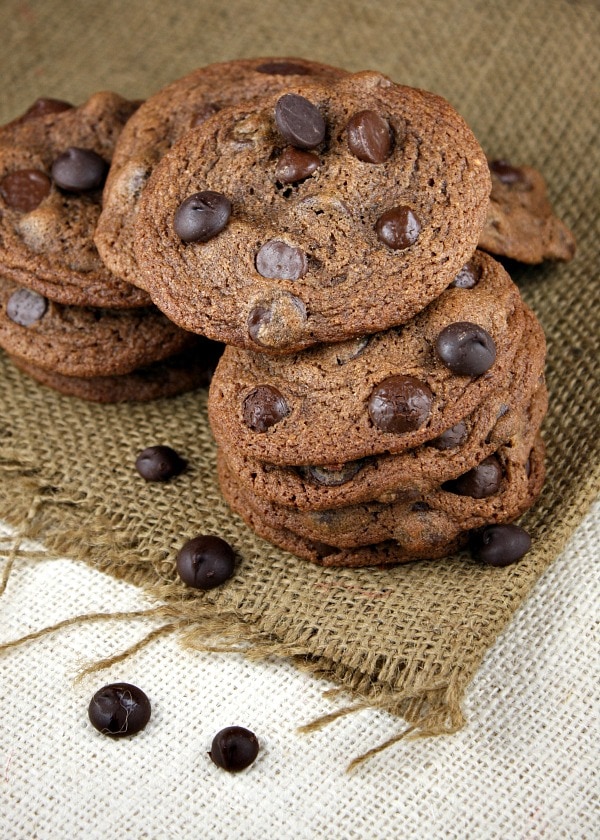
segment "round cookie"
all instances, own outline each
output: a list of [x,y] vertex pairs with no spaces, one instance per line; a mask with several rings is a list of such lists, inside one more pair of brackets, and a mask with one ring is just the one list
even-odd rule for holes
[[534,167],[524,166],[515,167],[502,160],[490,161],[492,185],[487,219],[479,240],[479,247],[493,254],[507,257],[524,263],[535,264],[547,260],[569,261],[574,257],[576,245],[573,234],[555,214],[548,199],[546,184],[541,174]]
[[219,355],[224,346],[198,336],[197,345],[184,352],[126,374],[85,378],[62,375],[12,357],[15,366],[38,382],[65,395],[99,403],[142,402],[175,396],[209,384]]
[[[406,325],[338,345],[324,345],[292,356],[272,357],[227,346],[215,373],[209,394],[209,419],[218,445],[230,448],[235,444],[251,458],[279,465],[335,464],[385,453],[400,453],[437,437],[471,413],[485,399],[496,392],[509,376],[525,325],[525,313],[518,289],[498,262],[478,251],[456,282],[468,275],[475,285],[469,288],[452,285]],[[467,323],[466,338],[473,338],[472,349],[490,349],[478,343],[480,335],[493,342],[496,358],[487,371],[478,375],[456,374],[439,358],[436,346],[449,326]]]
[[134,250],[135,235],[134,228],[140,196],[153,169],[161,158],[184,133],[224,107],[280,90],[294,81],[313,77],[334,79],[346,74],[343,70],[303,59],[283,57],[248,59],[213,64],[201,68],[171,83],[146,100],[127,124],[118,141],[103,194],[103,209],[96,228],[95,241],[104,262],[116,275],[133,283],[138,281],[138,266]]
[[0,265],[5,276],[63,304],[128,308],[148,305],[151,301],[145,292],[113,275],[103,264],[93,242],[93,234],[100,213],[103,183],[118,135],[137,105],[109,92],[94,94],[84,105],[48,113],[34,113],[30,118],[17,120],[0,130]]
[[248,458],[242,448],[223,438],[221,447],[228,462],[245,491],[262,499],[301,510],[329,509],[374,500],[384,502],[392,502],[397,493],[408,487],[421,491],[456,477],[494,452],[500,444],[513,438],[521,421],[522,414],[536,391],[535,414],[530,422],[538,425],[547,408],[547,399],[543,379],[545,340],[541,326],[532,311],[526,308],[526,326],[523,338],[507,380],[469,415],[441,436],[418,447],[395,455],[385,454],[329,466],[305,465],[282,467]]
[[[287,528],[275,525],[256,510],[255,499],[244,491],[228,471],[224,459],[220,458],[218,466],[222,492],[231,508],[258,534],[275,545],[311,562],[324,566],[358,567],[362,566],[399,564],[418,559],[433,559],[447,556],[469,541],[470,531],[458,530],[458,525],[452,525],[449,532],[445,530],[448,524],[455,522],[456,516],[435,516],[436,511],[413,511],[409,529],[397,534],[399,538],[357,547],[341,548],[302,536]],[[490,506],[485,500],[459,499],[465,517],[462,523],[473,523],[471,527],[479,527],[490,522],[505,522],[514,520],[534,504],[541,491],[544,479],[544,443],[538,434],[525,466],[516,465],[513,471],[514,485],[502,494],[503,499],[510,502],[510,509],[502,510],[502,503],[494,505],[494,513],[490,517]],[[450,506],[459,498],[453,494],[445,494],[452,496]],[[478,510],[485,510],[488,519],[483,518]]]
[[114,310],[98,308],[66,306],[51,301],[31,290],[19,286],[0,276],[0,346],[11,355],[57,374],[86,377],[128,373],[139,367],[171,356],[195,344],[199,337],[180,329],[153,306],[128,310]]
[[486,217],[491,179],[485,157],[469,128],[445,100],[432,94],[398,85],[378,73],[364,71],[326,84],[314,79],[309,86],[291,82],[287,89],[249,104],[223,109],[187,134],[159,161],[141,197],[136,225],[136,256],[142,272],[135,282],[146,289],[160,309],[181,326],[231,344],[271,354],[291,353],[319,342],[336,342],[405,322],[440,294],[473,253]]

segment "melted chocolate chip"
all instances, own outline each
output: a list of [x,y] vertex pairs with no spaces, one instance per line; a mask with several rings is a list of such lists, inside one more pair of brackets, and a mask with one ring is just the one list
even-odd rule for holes
[[365,460],[363,459],[332,465],[314,465],[301,468],[301,473],[312,480],[321,485],[328,486],[339,486],[346,483],[359,473],[365,464]]
[[92,150],[76,147],[70,147],[55,159],[51,171],[52,179],[58,187],[64,190],[77,193],[90,191],[101,188],[108,172],[108,164],[101,156]]
[[192,116],[190,123],[190,128],[197,127],[206,121],[210,117],[217,113],[219,109],[215,104],[205,104],[197,109]]
[[253,307],[248,316],[247,324],[249,337],[257,344],[263,347],[284,347],[294,341],[294,338],[301,334],[305,326],[307,318],[306,308],[303,302],[297,297],[288,293],[282,293],[272,300]]
[[439,436],[431,442],[431,445],[440,450],[453,449],[463,444],[467,438],[468,434],[466,423],[461,420],[458,424],[446,430]]
[[90,721],[95,728],[103,734],[113,737],[123,737],[135,734],[144,728],[150,719],[151,707],[148,697],[139,687],[126,683],[116,683],[105,686],[94,694],[88,709],[88,714]]
[[517,167],[512,166],[508,161],[501,159],[490,161],[489,166],[490,171],[498,180],[507,185],[512,185],[524,181],[524,176],[522,170]]
[[186,468],[186,462],[171,447],[163,445],[159,445],[146,448],[138,454],[135,464],[136,468],[139,473],[146,481],[153,482],[164,482],[175,476],[179,475]]
[[257,66],[256,71],[261,73],[273,75],[311,75],[312,71],[308,68],[291,62],[281,61],[270,61]]
[[361,161],[376,164],[383,163],[390,155],[392,148],[392,136],[388,121],[374,110],[363,110],[353,115],[347,125],[347,140],[349,149],[353,155]]
[[279,390],[269,385],[263,385],[254,389],[245,399],[243,405],[243,419],[247,427],[256,432],[263,433],[286,417],[290,412],[289,405]]
[[209,756],[216,765],[230,772],[238,772],[245,769],[255,761],[259,751],[259,743],[254,733],[244,727],[232,726],[223,729],[214,736]]
[[58,99],[41,97],[36,100],[25,112],[20,119],[20,121],[27,121],[48,115],[61,113],[74,107],[71,103]]
[[478,376],[490,369],[496,359],[496,347],[493,339],[487,331],[478,325],[468,322],[456,322],[446,327],[439,335],[436,341],[436,350],[440,359],[452,372],[461,375]]
[[371,393],[368,404],[369,415],[374,425],[383,431],[395,433],[403,433],[416,430],[424,424],[429,416],[433,399],[433,395],[427,384],[412,376],[398,375],[392,375],[381,382]]
[[470,261],[460,270],[450,285],[457,288],[470,289],[476,286],[480,278],[481,273],[480,268]]
[[314,149],[324,140],[326,129],[325,121],[318,108],[307,99],[299,95],[290,93],[280,97],[276,104],[275,111],[275,120],[278,130],[287,142],[300,149]]
[[335,350],[335,358],[338,365],[343,365],[356,358],[362,354],[368,345],[370,340],[369,336],[361,336],[361,337],[349,340],[336,345]]
[[473,543],[473,552],[478,559],[487,565],[498,567],[507,566],[520,560],[531,548],[531,538],[527,532],[519,526],[512,524],[499,524],[485,527],[482,531],[474,536]]
[[378,219],[375,226],[378,238],[386,245],[392,249],[397,250],[405,249],[417,242],[421,229],[420,223],[410,207],[404,206],[397,206],[383,213]]
[[279,159],[275,172],[275,176],[278,181],[285,184],[298,182],[307,178],[317,170],[320,164],[320,158],[313,152],[300,150],[290,146],[284,150]]
[[11,173],[4,177],[0,183],[0,194],[9,208],[22,212],[30,212],[37,208],[42,201],[49,195],[51,188],[51,180],[45,173],[39,170],[31,169],[27,170],[19,170]]
[[182,581],[192,588],[203,590],[208,590],[220,586],[233,575],[235,564],[235,555],[230,545],[224,540],[218,537],[209,535],[201,535],[185,543],[177,556],[176,566],[178,574]]
[[485,498],[496,494],[501,487],[503,475],[502,467],[497,457],[493,455],[485,459],[478,465],[466,473],[453,480],[443,484],[443,489],[454,494],[476,498]]
[[46,312],[48,307],[48,300],[43,296],[32,290],[21,288],[12,293],[6,304],[6,314],[13,322],[23,327],[27,327],[40,320]]
[[302,250],[279,240],[270,240],[261,247],[256,256],[256,268],[261,276],[271,279],[296,280],[305,275],[308,269],[308,262],[306,256]]
[[175,213],[173,224],[175,232],[183,242],[205,242],[216,236],[226,227],[232,212],[232,205],[228,198],[219,192],[211,191],[203,191],[191,195],[181,203]]

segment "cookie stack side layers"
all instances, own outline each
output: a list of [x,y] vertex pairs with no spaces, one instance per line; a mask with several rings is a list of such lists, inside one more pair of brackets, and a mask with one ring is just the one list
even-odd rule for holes
[[[141,197],[136,226],[136,257],[142,270],[136,282],[146,288],[156,305],[179,325],[230,344],[273,354],[288,354],[321,342],[337,342],[406,322],[444,290],[473,253],[486,218],[491,180],[484,153],[461,117],[441,97],[395,84],[374,71],[349,75],[331,83],[290,84],[285,92],[264,97],[257,103],[222,109],[186,134],[157,164]],[[183,202],[200,191],[219,195],[232,205],[227,225],[206,241],[184,241],[174,228],[174,217]],[[315,141],[294,138],[285,122],[296,118],[295,107],[313,128],[322,124]],[[380,146],[372,140],[371,127],[377,137],[388,137]],[[300,164],[297,145],[305,143]]]
[[166,86],[146,100],[126,125],[118,140],[103,194],[103,208],[96,228],[95,243],[106,266],[118,276],[134,284],[138,282],[139,269],[134,248],[136,236],[134,226],[138,211],[140,197],[153,170],[164,154],[189,130],[225,107],[260,97],[284,88],[293,82],[315,78],[333,80],[347,74],[342,69],[296,57],[265,57],[212,64],[198,69]]

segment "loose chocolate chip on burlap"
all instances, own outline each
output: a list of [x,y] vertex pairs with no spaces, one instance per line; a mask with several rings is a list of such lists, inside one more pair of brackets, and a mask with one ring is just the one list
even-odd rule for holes
[[531,549],[531,538],[527,532],[519,526],[512,524],[501,524],[499,525],[491,525],[483,529],[473,540],[473,547],[476,557],[488,566],[504,567],[520,560]]
[[201,535],[185,543],[177,557],[177,571],[182,581],[189,586],[197,589],[206,590],[212,589],[221,585],[232,576],[235,565],[235,555],[230,545],[224,540],[218,537],[209,535]]
[[148,481],[159,482],[166,481],[180,474],[186,468],[186,463],[176,451],[169,446],[161,445],[148,447],[138,454],[135,464],[137,470],[142,477]]

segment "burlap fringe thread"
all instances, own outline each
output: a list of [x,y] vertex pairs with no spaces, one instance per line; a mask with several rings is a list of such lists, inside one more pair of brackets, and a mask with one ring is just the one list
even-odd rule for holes
[[[216,608],[197,599],[182,600],[180,588],[170,580],[152,584],[145,575],[138,580],[148,595],[161,603],[146,610],[125,612],[81,614],[0,645],[0,654],[60,630],[86,623],[141,619],[159,620],[163,623],[149,631],[143,638],[125,650],[93,663],[79,672],[75,681],[115,665],[134,655],[155,640],[168,634],[177,633],[182,647],[206,652],[239,653],[254,661],[276,656],[292,659],[295,665],[314,676],[331,680],[336,664],[315,656],[305,646],[284,644],[250,625],[234,613],[215,612]],[[68,496],[41,478],[37,465],[25,460],[16,453],[0,454],[0,499],[10,502],[10,512],[6,519],[18,529],[8,538],[0,539],[0,551],[6,558],[0,581],[0,598],[5,591],[16,560],[38,561],[68,556],[99,568],[93,549],[103,548],[113,559],[119,556],[124,568],[134,564],[130,540],[122,539],[112,523],[107,522],[87,508],[87,525],[76,529],[62,528],[58,522],[52,525],[48,514],[52,508],[87,507],[85,494],[78,498]],[[298,728],[298,732],[310,734],[345,716],[370,708],[383,709],[404,719],[408,724],[400,733],[356,757],[346,768],[350,772],[369,759],[403,739],[455,733],[465,724],[460,705],[457,671],[449,677],[419,692],[414,690],[402,692],[371,685],[368,700],[359,689],[361,674],[349,680],[337,673],[341,686],[324,693],[325,698],[343,696],[352,698],[353,702]],[[43,540],[46,551],[23,546],[28,540]],[[119,577],[118,568],[110,571]]]

